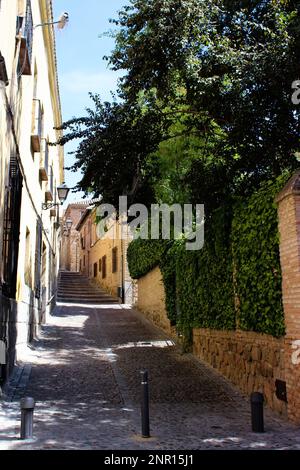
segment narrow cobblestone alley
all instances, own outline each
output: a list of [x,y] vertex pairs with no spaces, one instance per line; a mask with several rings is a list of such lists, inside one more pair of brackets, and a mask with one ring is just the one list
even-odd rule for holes
[[[31,365],[31,374],[27,385],[21,381],[11,393],[11,401],[2,402],[0,409],[0,449],[144,449],[148,450],[179,449],[300,449],[300,430],[280,419],[267,409],[265,414],[266,434],[255,434],[250,431],[250,409],[248,398],[244,397],[223,378],[188,354],[184,356],[170,339],[143,319],[138,312],[120,305],[99,305],[59,304],[50,318],[49,324],[43,328],[41,339],[34,344],[27,362],[27,368]],[[140,439],[140,371],[143,367],[149,369],[151,407],[150,412],[152,439]],[[19,398],[24,395],[34,397],[36,402],[34,434],[36,438],[30,442],[19,441]]]

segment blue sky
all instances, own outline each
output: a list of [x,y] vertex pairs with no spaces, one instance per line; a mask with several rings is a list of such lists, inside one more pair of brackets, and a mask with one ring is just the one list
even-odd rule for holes
[[[90,106],[91,102],[88,95],[89,91],[99,93],[103,100],[110,100],[110,91],[115,91],[118,77],[117,73],[110,71],[107,67],[107,62],[102,59],[103,55],[108,55],[114,46],[114,39],[105,37],[98,38],[100,34],[112,29],[113,25],[109,24],[109,18],[117,18],[117,13],[127,1],[123,0],[53,0],[54,10],[54,18],[57,19],[65,11],[69,13],[70,19],[68,26],[62,30],[56,30],[58,69],[63,116],[63,120],[67,120],[73,117],[83,115],[85,108]],[[67,153],[76,149],[76,143],[71,143],[65,146],[65,166],[70,166],[75,159]],[[68,186],[73,187],[80,178],[80,175],[66,171],[65,180]],[[75,194],[70,193],[67,202],[77,200],[81,197],[81,193]]]

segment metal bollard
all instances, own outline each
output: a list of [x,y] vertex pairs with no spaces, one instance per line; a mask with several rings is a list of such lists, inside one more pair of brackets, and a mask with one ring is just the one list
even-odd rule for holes
[[255,392],[251,394],[251,411],[252,427],[252,431],[258,433],[263,433],[264,431],[264,416],[263,407],[264,399],[263,394],[258,392]]
[[21,399],[20,403],[21,411],[21,428],[20,437],[22,440],[31,439],[33,438],[33,415],[34,411],[35,403],[34,399],[30,397],[26,397]]
[[142,370],[141,373],[142,377],[141,386],[141,407],[142,429],[142,437],[145,438],[150,438],[150,430],[149,407],[149,396],[148,375],[148,371],[146,370]]

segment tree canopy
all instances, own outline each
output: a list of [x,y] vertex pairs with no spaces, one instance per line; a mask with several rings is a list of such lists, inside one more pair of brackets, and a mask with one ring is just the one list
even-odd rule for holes
[[69,131],[60,143],[79,137],[83,138],[77,150],[73,170],[81,169],[84,176],[78,188],[103,195],[108,202],[115,202],[117,195],[128,194],[135,200],[146,203],[155,199],[179,200],[188,199],[206,203],[212,209],[226,197],[253,191],[264,179],[280,175],[285,168],[292,169],[298,165],[294,154],[299,148],[299,109],[291,100],[292,82],[300,77],[300,1],[282,0],[133,0],[119,12],[118,18],[112,21],[117,29],[115,35],[116,47],[107,60],[112,70],[126,70],[120,82],[117,99],[111,103],[101,103],[99,96],[94,96],[94,110],[89,109],[86,117],[75,119],[64,124],[64,129]]

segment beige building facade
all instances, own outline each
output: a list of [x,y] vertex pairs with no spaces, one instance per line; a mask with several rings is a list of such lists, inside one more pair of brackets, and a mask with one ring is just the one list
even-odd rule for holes
[[44,322],[55,302],[56,285],[59,263],[59,240],[60,236],[59,211],[57,188],[64,180],[64,157],[62,148],[49,145],[60,137],[60,131],[53,130],[62,124],[56,64],[55,41],[53,23],[52,0],[0,0],[0,223],[0,339],[5,346],[6,356],[1,366],[0,380],[4,381],[11,370],[16,360],[22,357],[24,349],[37,333],[39,325]]
[[122,239],[121,234],[121,224],[119,220],[112,220],[108,222],[106,232],[100,239],[97,233],[97,223],[96,206],[91,204],[86,210],[76,227],[80,235],[80,272],[91,279],[93,282],[124,303],[129,304],[134,304],[136,288],[135,283],[130,276],[127,264],[127,250],[130,238]]

